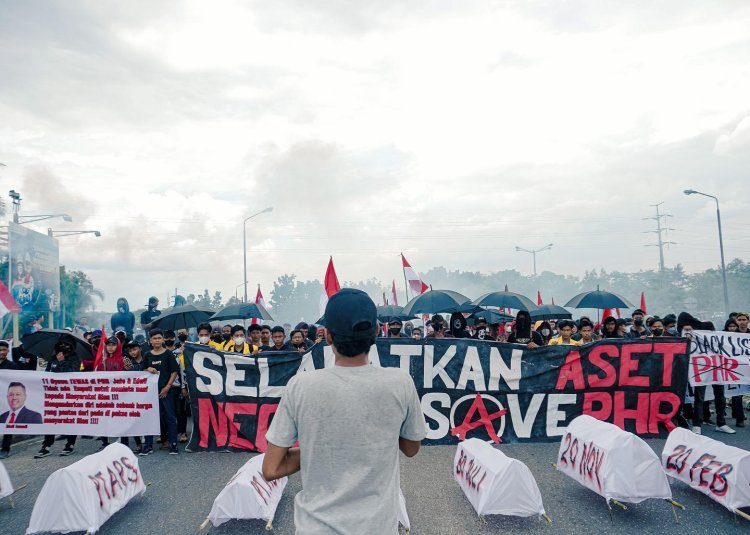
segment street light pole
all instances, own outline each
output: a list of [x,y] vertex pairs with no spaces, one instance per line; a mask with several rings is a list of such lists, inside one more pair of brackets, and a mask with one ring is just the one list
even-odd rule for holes
[[538,253],[552,248],[553,244],[551,243],[543,247],[538,249],[530,250],[517,246],[515,248],[516,251],[525,252],[532,254],[533,258],[533,267],[534,277],[538,276],[537,275],[536,258],[536,254]]
[[94,234],[95,237],[101,237],[101,232],[97,230],[62,230],[64,231],[53,230],[52,228],[48,228],[48,236],[53,237],[63,237],[76,235],[87,234]]
[[273,207],[268,207],[263,210],[251,215],[244,219],[243,224],[243,269],[244,275],[243,279],[244,291],[244,302],[247,303],[248,301],[247,288],[248,279],[247,281],[247,250],[246,227],[246,223],[251,219],[261,214],[273,211]]
[[686,195],[696,194],[708,197],[714,199],[716,206],[717,221],[718,227],[722,275],[725,314],[729,314],[728,288],[726,274],[725,260],[723,242],[723,238],[719,202],[717,197],[694,190],[683,190]]

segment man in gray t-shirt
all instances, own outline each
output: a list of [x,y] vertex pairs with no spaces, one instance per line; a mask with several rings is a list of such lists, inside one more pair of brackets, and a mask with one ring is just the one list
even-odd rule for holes
[[[366,293],[353,289],[342,289],[329,300],[325,313],[326,339],[335,354],[335,367],[328,369],[300,373],[289,381],[266,437],[268,444],[263,464],[263,476],[270,481],[301,470],[303,490],[295,497],[295,522],[297,534],[366,534],[397,533],[398,496],[400,481],[398,450],[410,457],[415,456],[427,432],[417,393],[411,377],[401,369],[373,367],[368,363],[368,354],[377,334],[377,315],[375,305]],[[298,439],[300,448],[291,448]]]

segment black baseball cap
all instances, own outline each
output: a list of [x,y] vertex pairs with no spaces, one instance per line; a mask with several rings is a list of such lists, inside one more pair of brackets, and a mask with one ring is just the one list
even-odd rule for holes
[[403,323],[401,319],[397,318],[393,318],[388,322],[390,326],[391,325],[395,325],[395,324],[399,325],[403,325]]
[[375,330],[378,323],[376,305],[364,291],[350,288],[344,288],[332,296],[327,303],[324,316],[326,328],[334,335],[343,341],[363,340],[375,337]]

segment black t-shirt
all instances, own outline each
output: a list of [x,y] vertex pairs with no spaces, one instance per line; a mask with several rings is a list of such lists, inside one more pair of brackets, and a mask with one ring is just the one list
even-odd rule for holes
[[510,343],[527,344],[533,342],[539,346],[545,345],[545,343],[541,333],[532,330],[530,333],[530,338],[521,337],[517,336],[516,332],[511,333],[508,337],[508,342]]
[[15,370],[19,369],[18,365],[7,358],[0,362],[0,369],[6,369]]
[[159,371],[159,375],[158,386],[161,391],[169,382],[169,378],[172,373],[177,373],[179,379],[179,365],[172,351],[166,350],[160,354],[154,354],[153,351],[149,351],[144,357],[147,363],[146,368],[153,367]]
[[140,314],[141,325],[143,326],[150,323],[157,317],[161,315],[161,311],[156,309],[148,309],[144,311]]

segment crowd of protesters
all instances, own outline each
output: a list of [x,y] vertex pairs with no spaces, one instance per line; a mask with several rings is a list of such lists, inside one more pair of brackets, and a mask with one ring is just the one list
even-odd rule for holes
[[[85,371],[145,371],[159,375],[158,383],[161,432],[156,441],[173,456],[179,453],[178,443],[188,443],[187,422],[190,410],[183,355],[184,344],[188,341],[223,351],[249,355],[273,352],[306,351],[324,339],[325,327],[300,322],[293,330],[290,324],[272,326],[254,323],[248,326],[228,323],[219,326],[203,323],[195,329],[163,330],[153,325],[161,314],[158,298],[151,297],[139,323],[143,333],[136,334],[136,319],[124,297],[117,300],[117,310],[110,322],[111,335],[104,339],[101,329],[89,330],[88,322],[82,317],[72,332],[89,341],[92,348],[91,358],[80,358],[74,351],[75,341],[62,336],[55,346],[53,356],[40,366],[36,361],[40,357],[8,359],[8,343],[0,340],[0,369],[42,369],[54,373]],[[599,323],[588,318],[533,321],[529,312],[519,311],[512,321],[505,323],[490,323],[485,318],[453,313],[448,320],[438,313],[419,322],[393,318],[380,326],[382,337],[414,339],[465,338],[523,344],[532,349],[550,345],[580,346],[604,339],[650,339],[662,337],[689,337],[692,330],[715,330],[714,323],[701,321],[686,313],[651,316],[636,308],[628,319],[608,315]],[[703,425],[713,426],[719,432],[736,433],[726,423],[725,409],[729,403],[736,427],[745,427],[745,416],[741,395],[726,399],[723,385],[713,385],[713,412],[709,401],[704,401],[706,386],[690,388],[688,394],[694,403],[685,403],[676,418],[677,424],[701,434]],[[730,313],[723,330],[748,333],[748,312]],[[144,456],[153,453],[154,437],[134,437],[136,454]],[[48,434],[35,458],[50,456],[56,436]],[[66,436],[60,456],[73,454],[77,436]],[[0,459],[9,456],[12,436],[4,435],[0,450]],[[110,437],[99,437],[101,450],[109,444]],[[120,437],[122,443],[129,445],[129,437]]]
[[[548,345],[569,345],[578,346],[604,339],[651,339],[665,337],[681,337],[690,338],[693,330],[715,331],[716,327],[712,322],[699,320],[688,313],[668,314],[663,317],[649,316],[641,309],[635,309],[629,319],[607,316],[600,322],[595,323],[589,318],[584,316],[574,321],[570,319],[533,321],[527,311],[519,311],[514,320],[506,324],[498,323],[488,325],[486,319],[478,318],[471,327],[462,313],[452,314],[448,325],[442,315],[435,315],[425,322],[426,338],[467,338],[524,344],[531,350]],[[726,406],[731,405],[731,416],[735,421],[735,427],[745,427],[746,416],[741,395],[726,399],[723,385],[712,385],[714,398],[712,410],[710,401],[705,401],[706,386],[688,387],[688,396],[675,419],[677,424],[701,435],[703,424],[714,427],[716,431],[731,434],[736,432],[726,423]],[[387,325],[388,336],[421,339],[424,333],[411,322],[395,319]],[[729,332],[750,333],[748,312],[731,312],[722,329]]]

